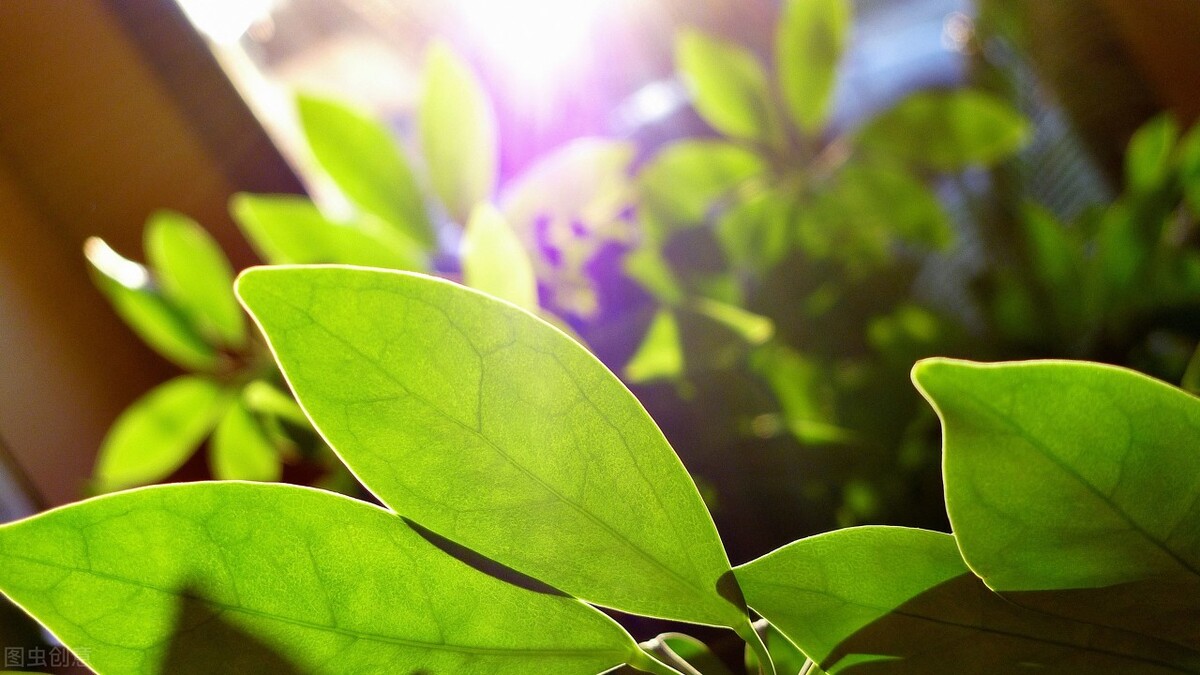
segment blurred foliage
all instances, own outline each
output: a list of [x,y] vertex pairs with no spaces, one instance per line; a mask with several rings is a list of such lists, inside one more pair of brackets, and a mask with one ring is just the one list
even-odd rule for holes
[[[758,552],[803,533],[864,522],[944,525],[936,421],[908,383],[913,362],[933,354],[995,359],[1053,356],[1116,362],[1200,388],[1200,359],[1190,359],[1200,333],[1200,266],[1193,244],[1200,205],[1200,130],[1184,134],[1168,116],[1151,121],[1129,143],[1124,194],[1067,221],[1034,203],[963,213],[946,209],[967,179],[986,178],[1023,149],[1032,127],[1005,98],[974,89],[915,92],[870,119],[834,124],[833,95],[853,22],[849,0],[785,1],[769,64],[748,48],[688,29],[676,36],[676,65],[712,135],[679,139],[642,158],[633,143],[585,137],[566,145],[500,187],[496,125],[487,97],[468,66],[443,45],[430,50],[418,115],[416,154],[398,145],[387,126],[342,103],[302,94],[296,102],[311,156],[345,201],[330,205],[291,195],[237,195],[229,207],[247,240],[267,264],[338,263],[438,273],[528,308],[565,330],[589,338],[618,331],[630,349],[596,350],[635,387],[691,468],[735,552]],[[146,266],[124,258],[96,239],[87,245],[97,284],[141,338],[188,373],[147,394],[118,419],[100,452],[95,488],[108,490],[167,479],[210,436],[210,465],[216,477],[310,482],[349,491],[355,486],[295,403],[260,340],[234,310],[229,263],[202,228],[179,214],[161,213],[146,223]],[[920,294],[914,280],[959,256],[979,226],[1007,244],[986,250],[970,278],[956,278],[970,307],[955,307]],[[643,300],[613,312],[613,283],[638,287]],[[596,272],[614,250],[618,259],[616,280]]]

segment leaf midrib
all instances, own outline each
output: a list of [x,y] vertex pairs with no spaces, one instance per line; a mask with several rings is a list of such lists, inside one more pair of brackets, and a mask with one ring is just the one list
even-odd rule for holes
[[[367,639],[386,644],[436,651],[442,651],[480,655],[511,656],[523,654],[554,655],[568,656],[573,655],[611,655],[623,659],[628,656],[628,650],[548,649],[507,649],[495,647],[482,647],[442,642],[429,642],[384,635],[362,631],[357,631],[271,613],[242,606],[219,602],[205,597],[178,593],[173,590],[114,574],[76,567],[55,562],[16,554],[7,553],[0,556],[54,568],[78,574],[89,575],[154,591],[178,598],[195,600],[212,606],[222,611],[236,612],[301,627],[314,629],[358,639]],[[81,625],[72,621],[72,625],[82,629]]]

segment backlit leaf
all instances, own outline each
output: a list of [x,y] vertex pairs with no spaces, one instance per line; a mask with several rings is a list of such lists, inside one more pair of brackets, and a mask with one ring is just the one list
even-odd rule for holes
[[944,171],[956,171],[974,165],[991,165],[1012,155],[1024,145],[1030,134],[1029,125],[1023,117],[1004,101],[979,91],[958,90],[946,92],[923,92],[911,95],[869,123],[861,133],[860,140],[863,146],[890,156]]
[[767,170],[763,160],[753,152],[732,144],[718,141],[690,140],[672,144],[660,152],[641,170],[638,179],[642,207],[646,216],[653,218],[655,227],[665,232],[678,227],[694,226],[703,223],[720,200],[731,198],[737,187]]
[[639,347],[624,369],[625,379],[629,382],[637,384],[663,379],[671,380],[677,378],[683,373],[684,359],[679,328],[673,312],[667,309],[657,311]]
[[164,357],[185,368],[210,371],[218,364],[217,351],[202,338],[180,309],[168,300],[154,284],[149,272],[144,266],[123,257],[98,238],[90,238],[85,242],[84,253],[91,267],[93,281],[109,300],[117,313],[144,342]]
[[1136,131],[1129,142],[1125,157],[1125,173],[1128,189],[1134,193],[1149,193],[1163,187],[1171,174],[1175,145],[1179,137],[1179,125],[1170,114],[1162,114],[1148,122]]
[[345,196],[362,211],[376,216],[429,249],[436,246],[436,235],[427,215],[423,197],[407,160],[394,140],[389,129],[367,115],[337,102],[308,95],[300,95],[297,100],[300,121],[313,156]]
[[150,216],[145,229],[145,250],[157,278],[166,293],[182,310],[193,325],[218,338],[225,344],[235,347],[241,346],[246,336],[244,316],[232,292],[233,270],[227,258],[212,237],[192,219],[174,212],[162,211]]
[[692,93],[694,106],[701,117],[722,134],[735,138],[753,141],[768,145],[779,145],[783,140],[770,99],[766,76],[761,65],[752,52],[735,44],[729,43],[692,30],[684,30],[676,40],[676,59],[677,67]]
[[433,47],[427,57],[424,74],[424,86],[419,113],[419,129],[422,149],[433,189],[452,217],[460,223],[465,223],[475,207],[491,197],[497,178],[498,153],[496,123],[490,102],[482,87],[468,66],[444,44],[439,43]]
[[948,512],[966,560],[991,587],[1000,590],[1035,590],[1102,587],[1146,578],[1200,577],[1200,485],[1200,455],[1196,451],[1196,429],[1200,427],[1200,399],[1133,371],[1096,364],[1048,361],[988,365],[934,358],[917,364],[912,378],[937,410],[944,428],[944,464]]
[[[1190,671],[1200,665],[1200,654],[1151,635],[1137,635],[1024,608],[1016,601],[1031,594],[995,594],[967,569],[951,535],[903,528],[870,526],[840,530],[800,540],[736,569],[749,605],[761,614],[829,673],[867,673],[883,675],[991,675],[997,673],[1048,672],[1077,675],[1099,672],[1131,672],[1153,674]],[[1052,603],[1058,592],[1038,594]]]
[[612,620],[572,599],[522,589],[478,571],[440,551],[389,511],[327,492],[285,485],[234,483],[195,483],[147,488],[85,501],[0,528],[0,590],[42,622],[98,672],[105,673],[444,673],[595,673],[632,659],[637,647]]
[[648,414],[615,376],[578,344],[529,313],[444,280],[418,275],[336,267],[290,268],[257,268],[240,276],[238,294],[261,327],[295,394],[314,424],[365,485],[385,503],[433,531],[574,596],[623,611],[719,625],[740,626],[748,622],[731,588],[728,562],[711,519],[690,477]]
[[279,454],[253,415],[239,399],[230,405],[217,425],[211,442],[210,463],[214,478],[225,480],[279,481],[282,471]]
[[195,376],[180,376],[153,389],[136,401],[122,413],[109,431],[101,447],[94,476],[98,490],[109,491],[159,481],[177,470],[192,454],[209,433],[228,403],[228,397],[217,383],[207,378]]
[[536,311],[538,304],[537,280],[528,253],[500,212],[488,203],[477,206],[469,220],[463,240],[461,256],[464,284],[531,311]]
[[812,135],[822,130],[828,119],[832,102],[838,65],[845,50],[852,22],[852,12],[849,0],[787,0],[777,29],[776,42],[776,58],[780,90],[793,121],[801,131]]
[[427,257],[420,243],[372,215],[362,214],[352,222],[341,223],[326,218],[308,198],[290,195],[255,195],[242,193],[234,196],[230,206],[232,214],[245,235],[263,259],[272,264],[336,263],[419,271],[428,268]]

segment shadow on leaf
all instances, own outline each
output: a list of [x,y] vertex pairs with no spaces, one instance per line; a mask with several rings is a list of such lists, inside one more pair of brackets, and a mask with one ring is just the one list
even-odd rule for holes
[[222,616],[222,610],[207,602],[197,588],[189,587],[182,590],[177,613],[176,626],[160,671],[164,673],[179,674],[241,673],[250,674],[271,673],[275,675],[302,675],[304,671],[257,637],[251,635]]

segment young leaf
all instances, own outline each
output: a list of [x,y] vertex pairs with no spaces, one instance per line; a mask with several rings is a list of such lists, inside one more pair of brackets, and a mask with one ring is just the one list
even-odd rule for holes
[[530,311],[536,311],[538,307],[537,281],[528,253],[501,213],[489,204],[481,204],[472,213],[463,239],[461,257],[463,269],[463,279],[466,285],[505,300]]
[[735,305],[704,297],[699,297],[692,301],[692,308],[697,312],[725,326],[734,332],[751,345],[762,345],[774,335],[774,323],[767,317],[755,314]]
[[245,321],[232,291],[233,271],[229,261],[213,238],[194,220],[175,212],[161,211],[150,216],[144,232],[146,253],[157,278],[168,296],[178,305],[193,325],[219,338],[224,344],[237,348],[244,343],[246,335]]
[[685,293],[669,264],[664,257],[661,250],[651,242],[645,242],[642,246],[629,253],[623,261],[624,272],[638,283],[660,302],[668,306],[677,305],[683,301]]
[[248,239],[262,258],[272,264],[335,263],[418,271],[428,269],[428,260],[421,244],[409,236],[368,214],[362,214],[352,223],[338,223],[326,218],[308,198],[290,195],[255,195],[242,193],[234,196],[230,204],[231,213]]
[[439,43],[431,49],[425,65],[423,94],[419,114],[419,128],[422,148],[433,189],[452,217],[460,223],[465,223],[475,207],[491,197],[497,178],[498,155],[496,122],[487,96],[468,66],[444,44]]
[[193,483],[141,489],[85,501],[0,528],[0,590],[35,617],[100,673],[300,672],[315,673],[415,672],[558,673],[600,672],[635,657],[636,645],[613,621],[573,599],[525,590],[477,571],[436,548],[387,510],[322,491],[285,485],[236,483]]
[[297,99],[299,117],[313,156],[346,197],[364,212],[375,215],[428,249],[436,247],[436,235],[428,217],[422,195],[408,163],[387,128],[364,114],[336,102],[301,94]]
[[848,431],[837,426],[834,411],[834,392],[828,381],[828,375],[811,360],[783,344],[766,344],[752,352],[750,360],[750,367],[767,382],[779,405],[788,429],[800,442],[817,444],[846,441],[850,435]]
[[95,284],[109,300],[117,313],[145,343],[166,358],[185,368],[200,370],[212,370],[218,363],[217,351],[199,335],[180,310],[164,297],[153,284],[148,270],[143,266],[121,256],[103,241],[93,237],[85,241],[84,252],[91,267]]
[[777,31],[776,40],[776,57],[780,90],[789,112],[798,129],[807,134],[815,134],[821,131],[828,120],[833,97],[837,68],[847,43],[852,21],[852,10],[849,0],[787,0]]
[[574,596],[621,611],[734,627],[748,622],[729,583],[729,565],[713,523],[688,474],[650,417],[620,381],[582,347],[529,313],[444,280],[418,275],[339,267],[275,268],[246,271],[237,283],[238,294],[263,331],[297,398],[320,432],[365,485],[386,504],[437,533]]
[[639,384],[662,379],[672,380],[681,376],[684,369],[684,358],[678,325],[673,312],[668,309],[662,309],[657,312],[636,352],[624,369],[626,381]]
[[217,383],[207,378],[195,376],[180,376],[156,387],[136,401],[122,413],[109,431],[101,446],[95,471],[96,487],[104,492],[160,481],[182,466],[212,429],[228,402],[228,397]]
[[966,561],[991,587],[1000,590],[1092,588],[1151,578],[1200,576],[1200,457],[1195,451],[1196,428],[1200,426],[1200,401],[1191,395],[1133,371],[1098,364],[1047,361],[988,365],[942,359],[922,360],[913,370],[913,380],[937,411],[943,423],[947,509]]
[[665,232],[673,228],[697,225],[703,223],[719,199],[726,198],[742,183],[764,172],[766,167],[762,159],[751,151],[732,144],[718,141],[691,140],[672,144],[658,154],[641,170],[638,179],[642,207],[646,215],[653,218],[657,227]]
[[676,61],[678,69],[693,95],[695,108],[702,118],[716,130],[729,137],[757,142],[766,145],[780,145],[783,140],[769,95],[766,75],[754,54],[740,46],[710,37],[693,30],[683,30],[676,41]]
[[735,570],[750,605],[829,673],[868,672],[883,675],[982,675],[1036,671],[1062,673],[1127,672],[1163,674],[1189,671],[1200,663],[1200,654],[1159,639],[1056,617],[1046,612],[1024,609],[1007,595],[994,594],[966,568],[951,535],[905,528],[870,526],[840,530],[797,541]]
[[718,240],[730,261],[735,265],[748,268],[762,274],[767,272],[787,255],[792,240],[791,223],[793,201],[781,194],[773,191],[756,195],[735,205],[719,219],[716,230]]
[[1162,114],[1149,121],[1135,132],[1129,142],[1125,157],[1125,175],[1129,191],[1136,194],[1150,193],[1162,187],[1171,175],[1175,145],[1179,137],[1179,125],[1170,114]]
[[991,165],[1012,155],[1024,145],[1030,134],[1029,124],[1017,111],[1000,99],[978,91],[960,90],[947,92],[924,92],[911,95],[869,123],[861,133],[860,140],[864,147],[900,159],[943,171],[957,171],[973,165]]
[[217,425],[211,442],[210,461],[213,476],[221,480],[279,481],[282,471],[280,458],[277,451],[245,404],[239,400],[230,405]]

